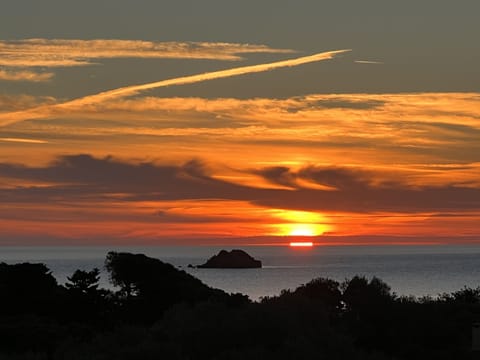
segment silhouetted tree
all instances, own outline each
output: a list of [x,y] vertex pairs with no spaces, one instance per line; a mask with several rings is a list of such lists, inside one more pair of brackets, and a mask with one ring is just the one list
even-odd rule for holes
[[370,281],[364,277],[356,276],[351,279],[346,281],[342,284],[343,292],[343,299],[348,310],[360,313],[368,312],[367,313],[378,311],[380,307],[392,301],[395,297],[395,295],[391,293],[391,288],[384,282],[374,276]]
[[4,312],[8,314],[21,313],[48,313],[55,308],[59,288],[55,279],[48,268],[43,264],[35,264],[25,263],[9,265],[10,264],[0,263],[0,313]]
[[63,333],[61,327],[57,322],[63,316],[64,293],[47,267],[43,264],[37,264],[25,263],[9,265],[4,263],[0,263],[0,359],[3,351],[22,354],[30,351],[47,355],[52,353]]
[[66,278],[69,282],[65,284],[66,288],[73,291],[77,291],[84,294],[88,294],[93,293],[97,291],[99,285],[100,275],[100,271],[97,267],[90,271],[76,270],[72,276]]
[[[113,293],[109,290],[97,288],[99,285],[100,273],[99,269],[95,268],[90,271],[76,270],[71,277],[67,277],[68,281],[65,285],[67,292],[67,300],[65,304],[67,308],[65,317],[80,324],[88,324],[89,327],[93,325],[98,328],[108,328],[115,321],[115,317],[119,316],[118,311],[118,302]],[[84,330],[82,336],[90,336],[88,330]]]
[[150,321],[155,320],[166,309],[174,304],[183,302],[194,303],[213,298],[227,302],[230,296],[220,290],[210,288],[199,280],[182,270],[177,269],[173,266],[156,259],[148,257],[142,254],[136,254],[109,252],[106,259],[105,265],[110,274],[110,278],[113,284],[120,287],[120,292],[132,312],[132,316],[138,319],[144,318]]
[[364,277],[356,276],[350,280],[346,280],[342,285],[343,291],[343,300],[345,304],[345,312],[344,316],[348,323],[349,327],[353,333],[358,345],[371,351],[376,348],[382,350],[392,348],[392,339],[388,336],[393,317],[392,307],[394,303],[395,295],[390,293],[390,287],[381,280],[375,277],[370,280]]
[[339,311],[342,306],[342,294],[339,288],[340,284],[336,281],[330,279],[322,278],[316,278],[304,285],[302,285],[295,290],[293,294],[296,295],[305,296],[309,298],[317,301],[328,307],[329,311]]

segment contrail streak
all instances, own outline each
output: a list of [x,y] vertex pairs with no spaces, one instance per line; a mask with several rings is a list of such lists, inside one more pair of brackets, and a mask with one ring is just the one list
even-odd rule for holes
[[383,62],[377,61],[361,60],[358,60],[354,61],[355,63],[364,64],[384,64]]
[[177,85],[191,84],[205,81],[242,75],[263,72],[286,67],[294,67],[299,65],[331,59],[337,55],[351,50],[346,49],[319,53],[303,57],[264,64],[254,65],[235,68],[176,78],[138,85],[123,87],[76,99],[59,104],[42,106],[28,110],[4,114],[0,114],[0,126],[4,126],[10,124],[21,121],[41,118],[55,113],[59,110],[65,110],[81,106],[96,104],[108,100],[130,96],[146,90]]

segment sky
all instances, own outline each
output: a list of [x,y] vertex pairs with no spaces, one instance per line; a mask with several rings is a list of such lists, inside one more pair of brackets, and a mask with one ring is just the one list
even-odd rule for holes
[[318,244],[480,243],[480,49],[478,45],[480,2],[473,0],[386,1],[382,0],[216,1],[87,0],[80,2],[52,0],[4,0],[0,14],[0,245],[189,244],[282,244],[294,239],[309,239]]

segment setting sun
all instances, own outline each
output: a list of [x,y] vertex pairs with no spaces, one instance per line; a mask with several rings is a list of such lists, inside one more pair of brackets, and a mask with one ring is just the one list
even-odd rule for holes
[[317,231],[316,227],[318,226],[311,224],[293,224],[290,231],[289,235],[294,236],[313,236],[317,235]]
[[297,236],[308,237],[317,236],[321,235],[327,231],[328,231],[329,227],[325,225],[321,224],[297,223],[286,223],[282,224],[278,224],[274,225],[276,232],[275,234],[281,236]]
[[272,209],[273,216],[289,222],[272,225],[276,230],[274,235],[287,236],[301,236],[305,237],[318,236],[323,234],[326,232],[331,230],[331,226],[325,223],[328,219],[322,214],[313,212],[299,211],[293,211],[277,209]]

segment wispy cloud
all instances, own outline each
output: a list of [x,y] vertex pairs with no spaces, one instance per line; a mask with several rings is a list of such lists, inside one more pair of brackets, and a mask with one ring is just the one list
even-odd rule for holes
[[54,105],[44,106],[20,112],[10,113],[0,115],[0,127],[20,121],[35,119],[44,117],[74,108],[100,103],[110,100],[131,96],[143,91],[164,87],[197,83],[212,80],[248,74],[264,72],[287,67],[293,67],[309,63],[333,59],[337,55],[351,50],[337,50],[325,52],[303,57],[263,64],[240,67],[194,75],[170,79],[138,85],[129,86],[107,91]]
[[13,81],[41,82],[50,81],[54,75],[54,74],[50,72],[38,72],[27,70],[4,70],[0,69],[0,80]]
[[287,49],[276,49],[263,45],[209,42],[160,42],[133,40],[120,40],[106,39],[84,40],[48,39],[28,39],[22,40],[0,41],[0,65],[22,67],[63,67],[93,65],[96,59],[113,58],[172,58],[193,59],[238,60],[242,59],[241,54],[256,53],[290,53],[294,51]]
[[48,143],[48,141],[42,140],[33,139],[19,138],[0,138],[0,141],[7,142],[27,143],[36,144],[44,144]]
[[9,95],[5,94],[0,94],[0,114],[3,112],[9,112],[22,110],[40,106],[43,105],[52,104],[56,102],[56,98],[45,96],[35,96],[23,94],[13,94]]
[[[88,151],[97,156],[114,153],[122,157],[132,157],[132,148],[139,153],[160,153],[173,160],[188,158],[193,154],[217,163],[225,163],[225,154],[243,154],[228,158],[229,165],[253,167],[255,163],[268,161],[272,163],[291,166],[290,162],[313,163],[345,164],[379,165],[391,167],[393,163],[409,169],[414,164],[457,164],[479,162],[480,146],[480,99],[476,93],[420,93],[416,94],[319,94],[281,99],[258,98],[252,99],[220,98],[216,99],[139,97],[124,98],[72,108],[67,111],[59,111],[40,121],[26,121],[0,129],[1,137],[42,139],[52,141],[51,145],[24,157],[22,161],[31,163],[33,154],[45,161],[55,153],[70,153],[73,143],[78,151]],[[433,172],[428,178],[429,184],[440,184],[453,179],[451,174]],[[455,178],[480,185],[478,173],[467,169]],[[6,159],[19,157],[14,151],[4,144],[0,156]],[[11,101],[17,108],[36,100],[27,98],[15,105],[14,99],[9,98],[4,101],[6,108]],[[418,182],[425,184],[426,180],[423,176]],[[225,151],[217,152],[218,145]]]

